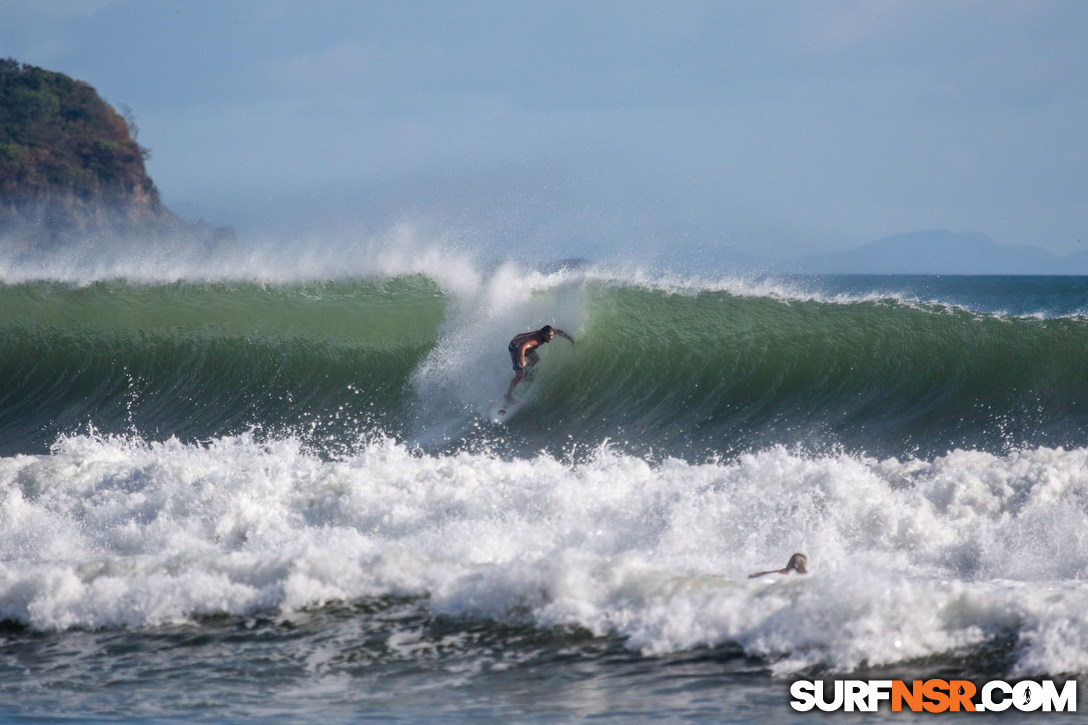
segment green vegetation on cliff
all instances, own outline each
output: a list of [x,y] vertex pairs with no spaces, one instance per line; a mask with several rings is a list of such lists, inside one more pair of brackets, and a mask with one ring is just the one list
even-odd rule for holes
[[129,228],[177,224],[178,220],[161,205],[157,191],[143,164],[148,152],[137,144],[125,119],[106,103],[90,85],[62,74],[0,58],[0,231],[22,229],[21,236],[56,241],[98,226]]
[[32,196],[48,191],[69,190],[86,199],[150,190],[143,162],[146,152],[131,138],[126,121],[97,95],[91,86],[67,76],[8,60],[0,60],[0,194],[7,196]]

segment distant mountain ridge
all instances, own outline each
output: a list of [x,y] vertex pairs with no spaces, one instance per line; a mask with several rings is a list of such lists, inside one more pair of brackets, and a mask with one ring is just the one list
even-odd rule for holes
[[982,233],[954,233],[944,229],[887,236],[850,251],[812,256],[801,259],[794,271],[809,273],[838,274],[891,274],[1008,275],[1028,274],[1045,275],[1057,274],[1074,275],[1088,275],[1088,250],[1061,257],[1039,247],[1024,245],[1000,245]]

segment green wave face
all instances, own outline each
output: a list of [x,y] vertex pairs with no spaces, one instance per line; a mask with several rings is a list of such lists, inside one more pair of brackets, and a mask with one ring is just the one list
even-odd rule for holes
[[104,432],[137,431],[145,436],[199,439],[234,433],[251,427],[280,432],[327,426],[337,420],[342,433],[346,424],[396,428],[403,417],[405,380],[433,344],[445,305],[443,294],[425,278],[402,278],[371,284],[283,286],[184,285],[141,287],[102,283],[84,288],[34,284],[0,288],[0,344],[5,352],[0,363],[0,404],[8,411],[0,448],[10,453],[48,445],[58,434],[90,424]]
[[[611,280],[589,279],[535,293],[510,311],[505,304],[455,299],[425,276],[411,276],[375,281],[273,285],[100,283],[85,287],[33,283],[0,287],[0,402],[6,418],[0,434],[0,454],[46,450],[59,434],[91,426],[104,433],[138,433],[146,438],[201,440],[253,429],[276,435],[303,435],[330,452],[352,447],[362,436],[385,435],[440,449],[482,445],[514,453],[594,447],[606,440],[644,454],[685,459],[729,455],[766,446],[841,447],[881,455],[932,455],[958,447],[997,450],[1027,444],[1079,445],[1088,429],[1088,321],[1077,315],[1049,318],[978,314],[959,307],[904,302],[893,297],[857,300],[800,299],[699,289],[678,292]],[[491,411],[511,377],[505,341],[540,320],[567,327],[578,339],[574,347],[559,339],[544,347],[535,379],[517,391],[522,403],[499,428],[490,424]]]
[[564,361],[563,374],[549,378],[548,404],[535,411],[545,427],[583,428],[574,437],[638,440],[644,448],[670,454],[726,453],[774,444],[814,446],[840,445],[876,453],[943,452],[956,447],[1004,448],[1025,443],[1076,444],[1088,427],[1088,379],[1079,368],[1088,351],[1088,321],[1080,317],[1048,319],[988,316],[937,305],[909,305],[892,299],[850,302],[790,301],[707,292],[686,296],[635,289],[607,289],[592,303],[592,324],[577,358]]

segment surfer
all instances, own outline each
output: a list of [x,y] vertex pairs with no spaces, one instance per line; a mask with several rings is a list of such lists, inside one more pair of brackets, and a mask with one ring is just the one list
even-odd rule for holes
[[750,574],[748,578],[753,578],[773,573],[782,574],[788,574],[794,571],[800,574],[807,574],[807,557],[801,553],[795,553],[788,561],[786,568],[775,570],[759,572]]
[[574,345],[574,339],[568,334],[562,330],[546,325],[537,331],[523,333],[515,336],[508,345],[508,350],[510,354],[515,374],[505,395],[505,401],[512,405],[515,401],[512,395],[515,388],[526,376],[528,371],[540,361],[536,348],[551,341],[556,334],[568,339]]

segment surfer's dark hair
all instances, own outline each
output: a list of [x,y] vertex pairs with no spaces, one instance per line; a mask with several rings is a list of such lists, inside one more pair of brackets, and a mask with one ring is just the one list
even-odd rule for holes
[[553,329],[550,325],[545,325],[542,329],[541,327],[541,334],[546,335],[554,330]]

